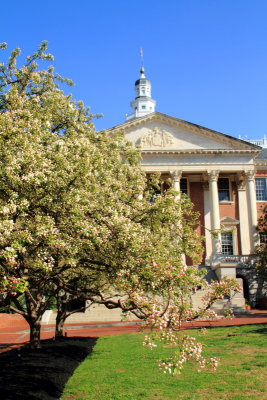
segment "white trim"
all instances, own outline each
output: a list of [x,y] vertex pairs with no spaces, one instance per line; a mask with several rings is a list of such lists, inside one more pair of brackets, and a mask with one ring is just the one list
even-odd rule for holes
[[221,233],[231,233],[232,235],[232,239],[233,255],[238,255],[238,245],[237,230],[236,226],[235,226],[230,227],[229,225],[228,229],[223,229]]
[[169,149],[141,149],[141,153],[144,154],[197,154],[252,154],[250,155],[258,154],[258,150],[251,150],[229,149],[187,149],[183,150]]

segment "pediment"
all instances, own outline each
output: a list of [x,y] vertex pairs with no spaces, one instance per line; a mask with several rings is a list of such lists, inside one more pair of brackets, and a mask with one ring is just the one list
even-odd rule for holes
[[198,125],[156,112],[143,117],[134,119],[118,126],[107,131],[120,130],[124,132],[126,139],[141,147],[142,151],[183,151],[226,150],[245,150],[250,151],[260,150],[259,147],[236,138],[209,129]]
[[240,223],[239,221],[231,217],[227,216],[226,216],[222,218],[221,218],[220,222],[222,226],[226,227],[233,226],[234,226]]

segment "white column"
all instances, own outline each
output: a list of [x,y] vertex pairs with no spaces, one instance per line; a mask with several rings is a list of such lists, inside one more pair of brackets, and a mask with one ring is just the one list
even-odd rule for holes
[[208,172],[209,180],[210,205],[211,217],[211,229],[216,235],[212,240],[213,256],[220,253],[221,251],[221,246],[220,223],[219,201],[218,192],[218,188],[217,184],[219,173],[219,171],[214,170]]
[[[177,195],[176,200],[179,201],[180,197],[180,180],[182,175],[182,171],[180,170],[174,170],[176,171],[172,171],[171,173],[173,185],[173,189],[177,192]],[[181,260],[184,265],[186,265],[186,259],[185,254],[181,254]]]
[[250,235],[248,235],[249,229],[248,213],[248,209],[246,189],[246,182],[244,174],[240,173],[237,177],[238,202],[239,212],[240,232],[241,250],[241,254],[245,255],[250,254],[251,247],[250,242]]
[[257,232],[257,223],[258,225],[257,216],[256,197],[255,182],[254,178],[255,172],[252,170],[245,172],[247,184],[247,194],[248,208],[250,239],[251,247],[251,251],[253,251],[257,245],[259,241],[259,236]]
[[206,257],[205,261],[206,265],[210,265],[211,258],[212,254],[212,237],[210,232],[211,230],[210,200],[209,197],[210,196],[209,191],[209,186],[208,182],[203,182],[204,200],[204,224],[206,229],[205,230],[205,241],[206,253]]
[[173,185],[173,189],[178,192],[177,197],[178,200],[180,197],[180,180],[182,175],[182,171],[180,170],[175,170],[177,171],[172,171],[171,173]]
[[180,180],[182,175],[182,171],[180,170],[175,170],[177,171],[172,171],[171,174],[173,182],[173,189],[178,192],[180,192]]

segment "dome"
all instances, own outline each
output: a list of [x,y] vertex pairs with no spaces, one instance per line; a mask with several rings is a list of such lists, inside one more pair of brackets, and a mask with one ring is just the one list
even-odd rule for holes
[[137,86],[141,84],[146,85],[144,84],[148,84],[151,85],[150,81],[147,79],[146,79],[145,75],[145,71],[143,65],[140,70],[140,78],[135,82],[135,86]]

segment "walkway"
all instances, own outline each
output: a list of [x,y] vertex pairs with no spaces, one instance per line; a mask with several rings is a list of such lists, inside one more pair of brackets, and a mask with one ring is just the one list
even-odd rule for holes
[[[78,324],[65,324],[64,332],[65,336],[72,337],[76,336],[83,337],[96,337],[121,334],[124,333],[131,333],[139,331],[140,323],[138,325],[138,321],[130,322],[115,322],[114,322]],[[29,341],[29,327],[25,320],[18,315],[6,314],[0,314],[0,352],[6,351],[12,348],[20,346]],[[258,324],[267,323],[267,310],[253,310],[246,314],[237,316],[231,319],[227,318],[213,321],[202,321],[186,322],[181,326],[186,329],[191,328],[205,327],[228,326],[252,324]],[[41,339],[48,339],[54,337],[54,325],[42,325]]]

